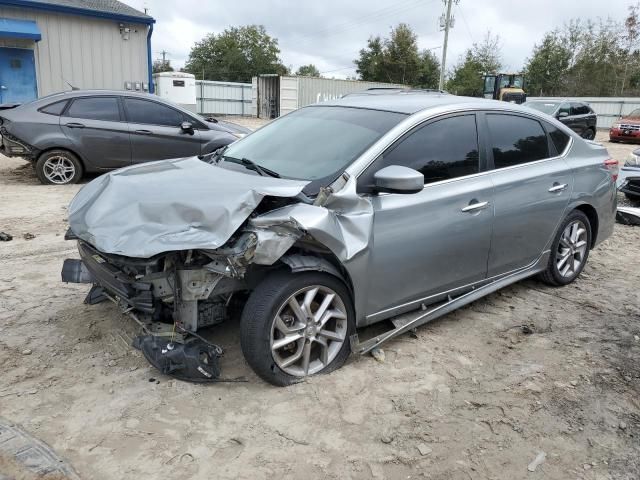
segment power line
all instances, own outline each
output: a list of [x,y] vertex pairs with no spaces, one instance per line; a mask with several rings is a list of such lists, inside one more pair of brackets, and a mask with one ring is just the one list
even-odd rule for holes
[[469,26],[467,22],[463,12],[459,4],[456,7],[456,11],[459,12],[462,18],[466,28],[467,32],[472,43],[476,43]]

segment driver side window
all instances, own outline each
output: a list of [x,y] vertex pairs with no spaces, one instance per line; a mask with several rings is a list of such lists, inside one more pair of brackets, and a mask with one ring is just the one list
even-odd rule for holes
[[437,120],[415,130],[400,140],[388,150],[365,171],[361,179],[361,185],[373,185],[374,181],[373,176],[375,172],[389,165],[399,165],[412,168],[422,173],[424,177],[425,184],[465,176],[479,172],[479,151],[475,114],[466,114]]
[[568,115],[572,114],[571,113],[571,108],[569,103],[562,103],[558,111],[558,115],[559,115],[564,112],[565,113]]

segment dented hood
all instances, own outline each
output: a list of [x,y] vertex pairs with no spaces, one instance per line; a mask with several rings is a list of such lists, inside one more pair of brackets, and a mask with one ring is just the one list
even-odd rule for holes
[[299,194],[308,182],[265,177],[221,168],[194,157],[148,163],[124,168],[98,177],[79,191],[69,206],[69,224],[74,234],[104,252],[132,257],[147,258],[160,253],[176,250],[197,249],[213,249],[222,246],[242,224],[265,196],[293,197]]

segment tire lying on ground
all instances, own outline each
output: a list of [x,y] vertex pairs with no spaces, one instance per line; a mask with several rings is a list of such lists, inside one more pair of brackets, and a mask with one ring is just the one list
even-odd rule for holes
[[274,385],[285,386],[299,381],[308,375],[328,373],[343,365],[350,353],[349,337],[355,330],[355,316],[350,294],[343,282],[335,276],[319,272],[292,273],[282,270],[267,276],[251,294],[242,313],[240,330],[242,351],[251,368],[264,380]]
[[83,166],[77,156],[70,152],[65,150],[56,149],[45,152],[39,157],[35,165],[36,174],[41,183],[47,185],[60,185],[77,183],[82,178],[83,172]]

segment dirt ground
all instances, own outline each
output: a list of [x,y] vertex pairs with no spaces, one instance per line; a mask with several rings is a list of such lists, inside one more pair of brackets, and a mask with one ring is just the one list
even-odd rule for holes
[[[19,160],[0,158],[0,229],[15,236],[12,242],[0,242],[0,416],[15,422],[70,461],[83,479],[196,478],[238,479],[287,478],[382,479],[421,478],[447,480],[490,479],[640,479],[640,323],[639,266],[640,228],[617,225],[614,235],[592,252],[581,278],[566,288],[552,289],[533,279],[516,284],[385,345],[384,364],[369,356],[353,356],[342,369],[288,388],[275,388],[259,380],[245,363],[240,352],[237,323],[214,327],[206,334],[228,349],[221,365],[226,378],[245,377],[246,382],[199,385],[184,383],[160,375],[130,345],[136,326],[109,303],[89,307],[82,303],[88,287],[60,283],[62,259],[76,256],[74,243],[64,241],[66,206],[81,186],[41,186],[29,165]],[[623,161],[633,147],[607,144],[613,157]],[[547,456],[532,473],[527,467],[541,451]],[[524,334],[520,325],[529,325],[534,333]]]

